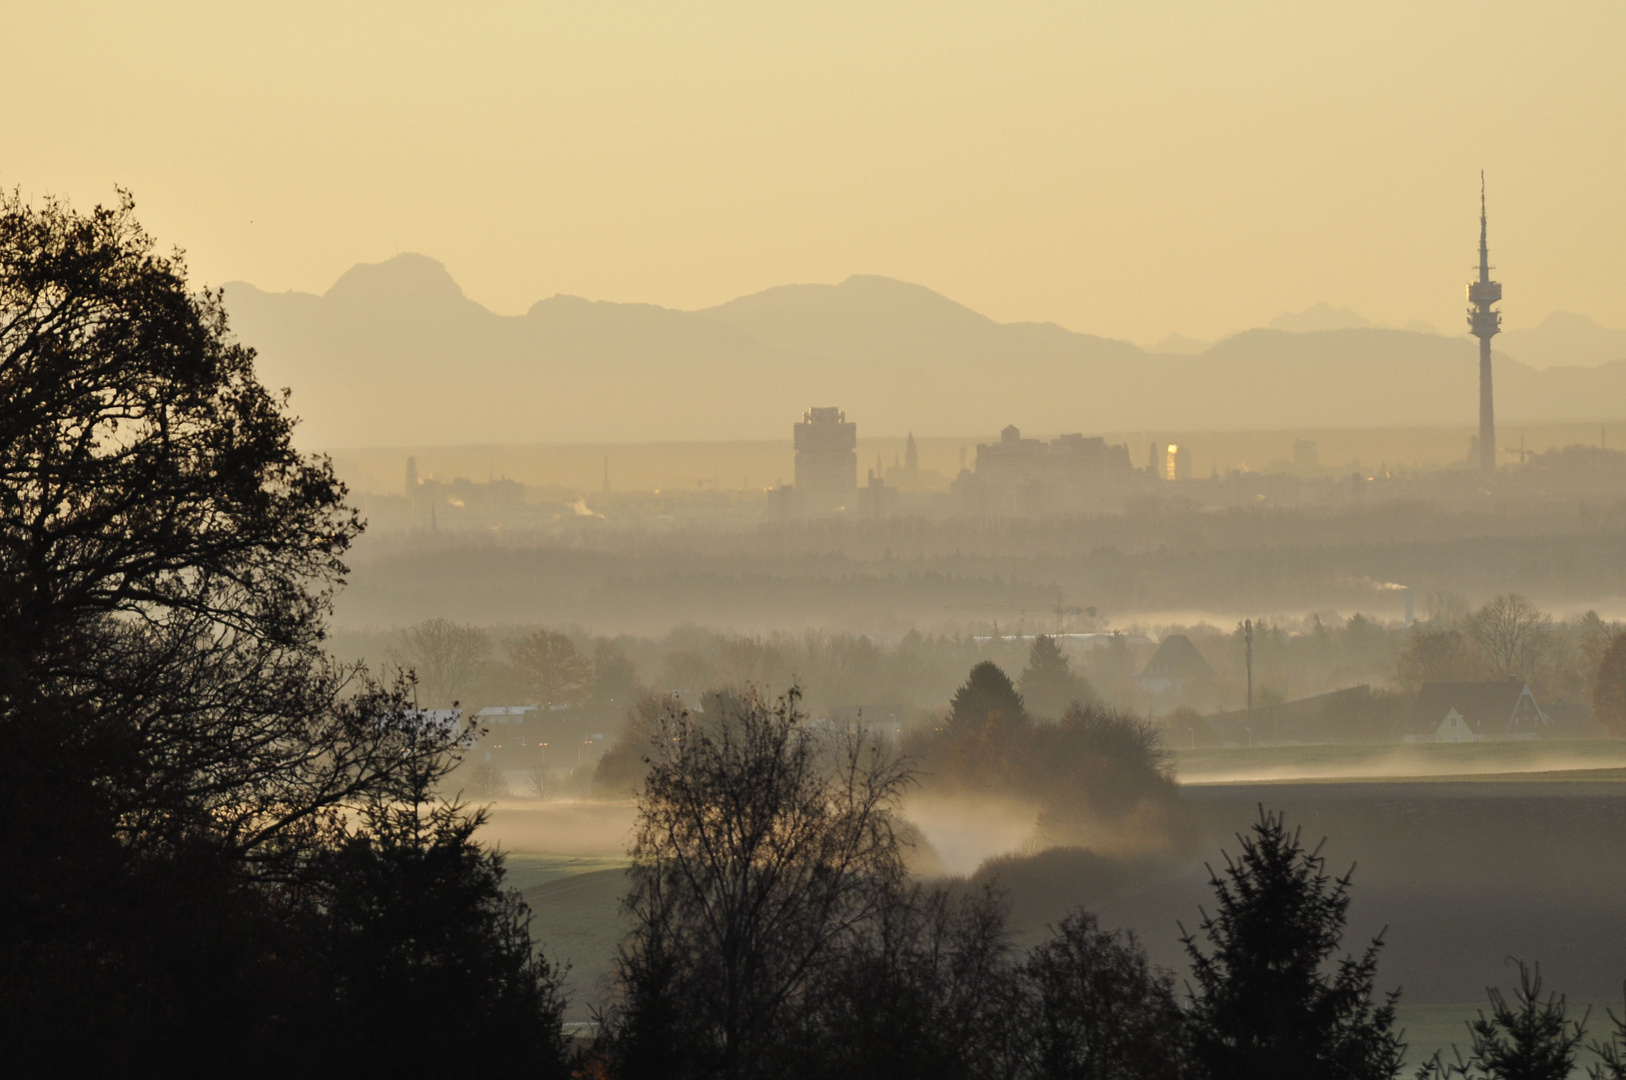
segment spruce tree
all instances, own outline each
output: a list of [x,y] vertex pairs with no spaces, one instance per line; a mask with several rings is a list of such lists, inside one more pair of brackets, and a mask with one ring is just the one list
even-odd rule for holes
[[1381,934],[1361,953],[1334,960],[1346,923],[1352,870],[1336,881],[1328,876],[1320,849],[1306,850],[1297,831],[1287,831],[1282,816],[1261,809],[1237,859],[1226,854],[1224,872],[1209,871],[1217,907],[1212,915],[1204,911],[1199,930],[1208,947],[1181,927],[1195,982],[1188,1014],[1192,1053],[1202,1073],[1213,1080],[1269,1080],[1310,1077],[1391,1078],[1398,1074],[1405,1049],[1393,1027],[1398,990],[1377,1001],[1373,991]]
[[[1418,1071],[1419,1080],[1443,1080],[1454,1076],[1466,1080],[1565,1080],[1572,1074],[1584,1036],[1589,1011],[1578,1021],[1568,1019],[1565,997],[1552,993],[1543,998],[1539,965],[1533,968],[1516,960],[1520,980],[1511,1006],[1498,988],[1486,989],[1492,1010],[1467,1023],[1471,1048],[1466,1060],[1454,1046],[1456,1061],[1447,1065],[1438,1053]],[[1593,1043],[1591,1047],[1601,1060],[1588,1072],[1599,1080],[1611,1080],[1619,1074],[1621,1064],[1619,1039],[1613,1037],[1608,1044]]]
[[1054,719],[1060,717],[1070,706],[1090,704],[1094,696],[1088,683],[1072,669],[1069,660],[1051,636],[1040,635],[1035,638],[1030,650],[1028,662],[1019,679],[1020,692],[1027,709],[1037,716]]

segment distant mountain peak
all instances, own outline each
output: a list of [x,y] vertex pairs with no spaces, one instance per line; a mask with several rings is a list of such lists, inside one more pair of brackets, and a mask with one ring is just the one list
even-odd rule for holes
[[442,262],[418,253],[402,253],[377,263],[358,263],[342,274],[323,296],[325,300],[343,303],[388,301],[393,304],[403,299],[418,301],[468,301],[461,288]]
[[1606,328],[1587,315],[1573,312],[1553,311],[1537,326],[1505,329],[1499,340],[1499,346],[1509,354],[1537,367],[1590,367],[1626,358],[1626,329]]
[[1601,330],[1606,329],[1590,316],[1580,313],[1554,310],[1539,324],[1543,329],[1584,330]]
[[845,310],[854,313],[884,308],[894,317],[945,316],[970,319],[982,324],[996,325],[992,319],[925,286],[880,275],[853,274],[836,284],[793,284],[774,287],[734,299],[696,313],[726,320],[759,313],[796,311],[811,314],[817,311]]
[[1208,349],[1212,343],[1177,333],[1170,333],[1157,343],[1147,347],[1148,352],[1156,354],[1179,355],[1199,355]]
[[1349,329],[1364,329],[1372,326],[1372,322],[1350,308],[1335,308],[1325,300],[1300,312],[1285,312],[1270,321],[1268,328],[1297,333]]

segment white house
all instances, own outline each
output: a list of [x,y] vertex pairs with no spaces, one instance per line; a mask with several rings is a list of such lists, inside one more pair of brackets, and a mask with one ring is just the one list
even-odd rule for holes
[[1421,688],[1409,719],[1405,742],[1456,742],[1533,739],[1548,728],[1549,720],[1540,708],[1528,683],[1515,677],[1499,681],[1427,683]]

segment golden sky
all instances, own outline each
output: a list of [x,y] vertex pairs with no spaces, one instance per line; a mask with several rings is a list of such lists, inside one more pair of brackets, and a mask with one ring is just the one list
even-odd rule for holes
[[127,185],[162,243],[185,246],[197,280],[321,292],[348,266],[414,250],[443,260],[471,298],[508,314],[556,292],[693,309],[770,286],[874,272],[924,284],[1000,320],[1052,320],[1076,330],[1151,342],[1171,332],[1212,338],[1324,300],[1394,325],[1420,318],[1455,334],[1477,241],[1478,169],[1489,174],[1492,257],[1506,286],[1506,325],[1529,326],[1557,308],[1626,327],[1626,4],[1473,2],[1070,3],[834,2],[670,3],[119,3],[10,5],[0,75],[0,184],[89,206]]

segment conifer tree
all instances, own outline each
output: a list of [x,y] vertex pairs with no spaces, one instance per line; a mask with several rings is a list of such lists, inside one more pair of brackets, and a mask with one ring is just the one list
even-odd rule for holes
[[[1520,980],[1511,1006],[1498,988],[1487,988],[1491,1010],[1467,1022],[1471,1048],[1466,1059],[1457,1050],[1455,1063],[1445,1064],[1438,1053],[1419,1070],[1419,1080],[1445,1080],[1451,1076],[1466,1080],[1565,1080],[1572,1074],[1585,1033],[1586,1012],[1579,1021],[1569,1019],[1565,997],[1551,993],[1543,1000],[1540,969],[1516,960]],[[1612,1039],[1610,1044],[1593,1047],[1602,1059],[1590,1072],[1601,1080],[1615,1076],[1619,1065],[1618,1043]]]
[[1188,1017],[1193,1056],[1202,1073],[1213,1080],[1272,1080],[1308,1077],[1347,1077],[1363,1080],[1387,1080],[1398,1074],[1405,1048],[1394,1028],[1396,991],[1377,1001],[1373,992],[1381,934],[1360,954],[1333,959],[1343,940],[1352,871],[1335,880],[1328,876],[1320,849],[1306,850],[1297,831],[1289,833],[1280,814],[1267,813],[1263,807],[1237,858],[1226,855],[1224,872],[1209,871],[1217,902],[1214,914],[1204,913],[1199,929],[1208,947],[1181,927],[1195,982]]
[[1052,719],[1060,717],[1070,706],[1090,704],[1094,696],[1087,681],[1072,670],[1069,660],[1051,636],[1038,634],[1031,647],[1027,664],[1019,679],[1020,692],[1027,709],[1035,715]]

